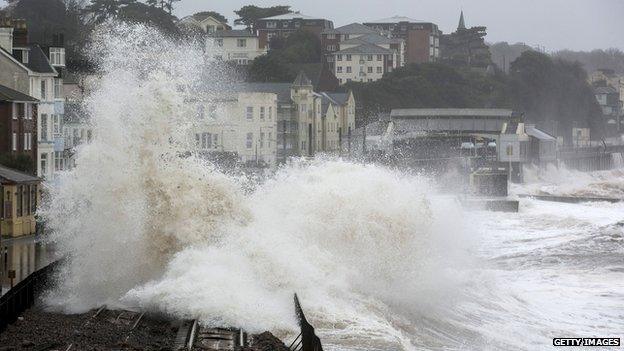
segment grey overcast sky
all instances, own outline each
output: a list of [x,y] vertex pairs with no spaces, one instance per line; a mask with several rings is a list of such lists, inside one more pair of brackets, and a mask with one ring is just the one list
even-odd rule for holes
[[204,10],[214,10],[226,16],[231,24],[236,17],[233,11],[249,4],[264,6],[283,4],[303,13],[332,20],[336,26],[398,15],[402,15],[421,20],[436,23],[443,32],[448,33],[457,27],[460,9],[464,10],[466,26],[484,25],[488,28],[486,40],[490,42],[506,41],[510,43],[523,42],[531,46],[544,46],[548,51],[564,49],[583,50],[614,48],[624,49],[624,0],[281,0],[182,0],[176,4],[175,14],[180,17]]

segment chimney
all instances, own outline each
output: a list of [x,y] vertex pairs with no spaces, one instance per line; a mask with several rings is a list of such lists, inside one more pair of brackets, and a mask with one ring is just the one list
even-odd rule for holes
[[14,30],[10,19],[2,18],[0,21],[0,47],[1,47],[10,53],[12,53],[13,47]]
[[14,30],[13,39],[13,47],[26,47],[28,44],[28,33],[26,21],[23,19],[17,19],[12,21]]

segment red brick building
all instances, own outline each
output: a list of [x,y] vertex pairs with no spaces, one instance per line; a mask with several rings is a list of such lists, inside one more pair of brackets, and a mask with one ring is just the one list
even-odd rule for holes
[[407,64],[414,63],[434,62],[438,60],[439,56],[439,42],[441,33],[437,25],[433,23],[420,21],[406,17],[398,16],[382,19],[365,23],[363,24],[379,31],[385,31],[390,33],[392,37],[405,40],[405,55],[404,59]]
[[321,41],[321,34],[324,30],[333,28],[333,22],[325,19],[308,16],[297,12],[260,19],[256,22],[254,28],[258,35],[260,49],[268,48],[272,38],[277,37],[287,37],[289,34],[299,30],[304,30],[313,33]]
[[33,163],[32,168],[36,173],[37,151],[37,100],[30,96],[4,86],[0,84],[0,155],[13,158],[23,155],[29,156]]

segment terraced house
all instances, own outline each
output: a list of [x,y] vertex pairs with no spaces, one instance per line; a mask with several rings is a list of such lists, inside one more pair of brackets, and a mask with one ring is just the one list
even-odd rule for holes
[[28,43],[28,34],[25,22],[21,20],[3,20],[0,24],[1,41],[0,56],[0,84],[30,96],[38,100],[37,117],[37,172],[37,176],[52,180],[56,171],[63,169],[64,161],[64,141],[62,135],[62,124],[64,109],[62,75],[65,64],[65,52],[62,42],[62,36],[56,36],[51,46],[43,46]]

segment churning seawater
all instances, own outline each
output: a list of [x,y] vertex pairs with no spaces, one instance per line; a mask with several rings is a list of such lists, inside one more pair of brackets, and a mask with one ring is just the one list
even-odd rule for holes
[[[294,162],[249,190],[248,181],[227,174],[193,154],[194,99],[217,93],[229,81],[206,60],[201,45],[171,40],[143,26],[108,24],[95,35],[90,53],[98,62],[99,74],[84,105],[94,132],[94,139],[77,150],[76,167],[65,174],[46,202],[42,214],[52,232],[51,240],[69,260],[47,302],[50,307],[72,313],[104,305],[153,310],[179,318],[198,318],[205,324],[239,326],[253,332],[272,330],[287,338],[297,330],[292,300],[295,291],[328,350],[549,350],[552,336],[622,336],[624,329],[624,289],[623,236],[624,204],[593,203],[573,205],[522,199],[520,213],[464,212],[452,196],[437,194],[434,179],[336,159]],[[542,175],[520,191],[533,191],[537,185],[556,192],[559,188]],[[595,181],[621,187],[622,173],[612,172]],[[589,182],[580,189],[590,191],[595,184]],[[574,185],[577,176],[561,180]]]

